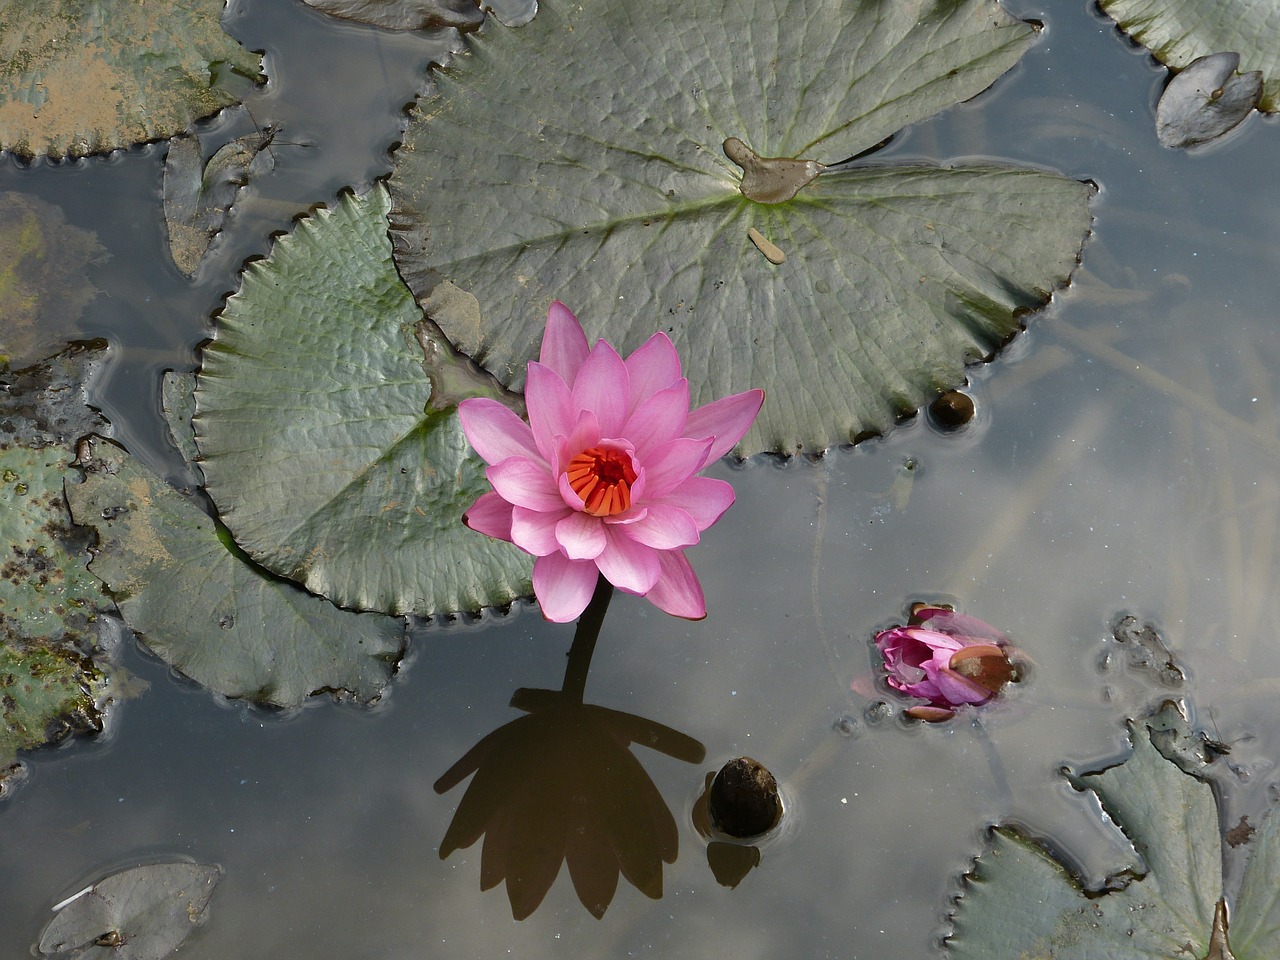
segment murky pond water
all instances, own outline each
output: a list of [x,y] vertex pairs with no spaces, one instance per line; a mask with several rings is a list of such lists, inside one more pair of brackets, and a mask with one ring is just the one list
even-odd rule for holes
[[[602,920],[587,913],[564,874],[530,918],[515,922],[502,888],[482,892],[480,844],[440,858],[437,851],[466,786],[437,794],[434,781],[486,734],[521,715],[509,704],[517,688],[559,688],[573,628],[545,623],[533,608],[414,629],[409,655],[383,702],[369,710],[318,702],[287,717],[217,700],[126,643],[125,663],[148,687],[115,710],[107,735],[28,756],[29,779],[0,805],[0,953],[25,956],[56,902],[114,868],[157,855],[183,855],[225,867],[209,920],[181,950],[184,957],[750,957],[915,958],[940,954],[949,901],[991,823],[1014,820],[1094,877],[1117,864],[1121,848],[1091,801],[1059,774],[1124,753],[1124,720],[1168,691],[1120,658],[1106,638],[1124,613],[1157,624],[1183,669],[1198,719],[1233,748],[1223,790],[1229,821],[1269,804],[1279,749],[1280,650],[1270,613],[1280,519],[1280,336],[1275,327],[1280,189],[1273,174],[1277,123],[1254,117],[1224,145],[1185,153],[1158,147],[1151,116],[1165,74],[1083,1],[1008,4],[1012,13],[1047,23],[1041,42],[988,93],[894,140],[887,155],[939,159],[986,156],[1040,165],[1099,183],[1094,232],[1075,282],[994,363],[971,371],[980,416],[966,431],[947,436],[921,415],[884,438],[815,461],[723,463],[712,472],[735,483],[739,502],[693,552],[711,614],[694,625],[663,616],[642,599],[616,596],[591,665],[586,701],[668,725],[703,743],[707,759],[697,764],[634,748],[678,823],[679,853],[654,901],[622,881]],[[274,170],[241,204],[214,257],[189,284],[168,261],[160,200],[163,144],[75,163],[0,164],[0,186],[58,203],[71,223],[95,231],[112,258],[91,270],[98,294],[78,332],[111,340],[113,359],[93,390],[122,443],[166,476],[184,477],[158,411],[160,371],[194,369],[197,347],[245,258],[263,255],[296,214],[387,173],[403,110],[451,38],[397,35],[331,21],[289,0],[245,0],[229,13],[227,28],[248,47],[266,50],[267,89],[249,101],[254,123],[277,123]],[[1006,630],[1034,663],[1029,678],[981,719],[927,727],[875,720],[870,637],[918,599],[943,599]],[[759,865],[732,888],[717,881],[690,815],[707,773],[738,754],[754,755],[777,774],[790,807],[786,828],[762,847]]]

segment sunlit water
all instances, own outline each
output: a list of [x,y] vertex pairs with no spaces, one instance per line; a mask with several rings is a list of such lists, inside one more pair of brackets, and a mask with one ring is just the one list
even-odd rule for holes
[[[29,779],[0,806],[0,954],[25,956],[57,901],[113,869],[153,856],[186,856],[225,867],[207,922],[183,948],[182,957],[437,958],[497,957],[916,958],[940,954],[949,904],[990,823],[1014,820],[1094,878],[1124,863],[1124,850],[1090,801],[1059,774],[1123,755],[1124,720],[1169,691],[1106,656],[1111,626],[1124,612],[1157,623],[1186,673],[1198,720],[1233,748],[1223,782],[1230,820],[1265,809],[1280,748],[1275,710],[1280,658],[1271,612],[1280,503],[1275,276],[1280,268],[1275,123],[1254,117],[1226,144],[1190,153],[1158,148],[1151,118],[1165,73],[1081,1],[1007,6],[1048,24],[1040,43],[986,95],[896,139],[885,154],[940,159],[987,156],[1041,165],[1100,184],[1094,228],[1077,281],[992,364],[971,371],[979,419],[959,435],[944,435],[919,416],[886,438],[811,461],[717,466],[738,490],[738,503],[691,555],[706,588],[710,617],[697,625],[667,618],[639,599],[616,597],[587,680],[586,701],[666,723],[704,743],[708,758],[697,766],[635,748],[678,821],[681,847],[658,902],[622,883],[602,921],[588,915],[563,874],[530,919],[514,922],[503,889],[480,892],[480,845],[438,859],[439,842],[466,787],[437,796],[431,784],[482,736],[519,715],[508,703],[516,687],[559,687],[573,628],[545,624],[534,609],[415,629],[409,655],[381,705],[369,710],[318,703],[287,717],[217,700],[129,646],[124,661],[150,688],[116,709],[107,736],[28,757]],[[288,0],[233,4],[227,27],[250,48],[265,49],[270,85],[249,103],[256,123],[278,123],[275,172],[246,197],[214,257],[191,284],[168,262],[160,202],[163,144],[73,164],[2,165],[0,185],[60,203],[69,222],[96,231],[113,258],[91,274],[102,293],[86,311],[81,332],[110,338],[114,354],[95,394],[126,446],[171,478],[183,475],[158,413],[159,372],[194,368],[197,347],[245,257],[263,255],[294,215],[387,173],[403,107],[453,40],[387,34],[331,21]],[[875,689],[869,637],[919,599],[943,599],[1006,630],[1033,662],[1030,678],[981,719],[925,728],[868,720]],[[716,883],[689,814],[708,771],[745,752],[774,770],[791,805],[787,825],[736,889]]]

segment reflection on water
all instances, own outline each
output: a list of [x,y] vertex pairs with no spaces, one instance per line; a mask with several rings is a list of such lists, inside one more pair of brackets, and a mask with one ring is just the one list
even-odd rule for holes
[[[569,633],[525,608],[468,622],[415,625],[410,659],[378,708],[359,710],[320,704],[287,717],[217,702],[135,651],[127,657],[150,691],[120,708],[106,737],[33,756],[30,778],[0,808],[0,956],[25,956],[56,902],[109,872],[150,856],[184,856],[225,867],[208,922],[183,946],[183,958],[255,956],[393,960],[634,956],[910,960],[940,955],[948,903],[990,823],[1011,818],[1096,878],[1126,858],[1095,806],[1060,775],[1062,765],[1091,769],[1125,751],[1124,720],[1169,691],[1117,655],[1113,629],[1127,615],[1156,628],[1214,740],[1230,746],[1223,821],[1260,823],[1280,756],[1280,648],[1271,611],[1280,568],[1280,342],[1275,323],[1275,278],[1280,268],[1280,184],[1274,176],[1277,122],[1253,117],[1231,144],[1191,154],[1159,148],[1151,114],[1164,74],[1082,1],[1009,0],[1011,12],[1047,23],[1041,42],[986,95],[898,138],[885,153],[943,159],[982,154],[1048,166],[1102,185],[1080,279],[994,362],[970,373],[977,416],[967,429],[944,437],[921,416],[880,440],[812,462],[720,464],[712,474],[733,479],[739,502],[694,552],[711,615],[696,625],[663,617],[637,598],[618,596],[591,666],[593,698],[621,716],[656,717],[698,733],[713,768],[738,755],[764,757],[788,793],[788,826],[735,888],[720,885],[700,855],[663,862],[661,901],[622,883],[600,922],[583,909],[572,883],[552,883],[537,910],[518,923],[506,898],[479,893],[484,851],[436,848],[462,804],[432,787],[441,771],[552,692],[510,705],[513,688],[561,691]],[[230,27],[252,47],[267,47],[272,83],[251,104],[255,120],[313,148],[281,148],[261,190],[244,197],[217,258],[187,283],[168,260],[160,204],[163,145],[81,163],[0,166],[0,184],[60,204],[70,225],[95,231],[113,258],[90,272],[102,294],[85,308],[81,332],[110,337],[115,356],[96,396],[131,451],[173,476],[182,470],[159,415],[160,370],[193,368],[195,349],[239,265],[308,206],[385,173],[404,105],[448,40],[398,37],[331,23],[290,0],[233,5]],[[973,725],[903,726],[865,711],[889,690],[850,691],[879,661],[870,640],[913,600],[944,598],[1001,626],[1036,665]],[[655,751],[643,762],[688,851],[701,843],[689,816],[707,770]]]
[[614,589],[601,575],[594,596],[579,621],[560,691],[520,688],[510,703],[527,714],[486,735],[434,783],[436,793],[444,793],[475,774],[439,847],[441,860],[484,837],[480,887],[485,891],[505,881],[514,919],[523,920],[538,908],[565,862],[579,900],[597,919],[603,916],[616,891],[619,873],[646,896],[657,900],[663,894],[663,864],[676,862],[679,835],[670,809],[629,747],[634,742],[688,763],[700,763],[706,754],[703,745],[685,734],[642,717],[583,703],[587,672]]

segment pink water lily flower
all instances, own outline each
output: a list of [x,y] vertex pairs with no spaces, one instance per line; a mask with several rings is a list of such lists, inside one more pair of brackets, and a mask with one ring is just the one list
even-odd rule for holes
[[875,636],[875,644],[883,657],[889,685],[896,690],[929,702],[906,709],[906,714],[921,719],[933,721],[949,719],[958,707],[968,704],[983,704],[990,700],[1010,681],[1016,679],[1016,671],[1009,657],[1010,640],[986,622],[944,608],[927,606],[914,610],[910,624],[881,631]]
[[737,394],[690,411],[690,391],[675,348],[665,333],[657,333],[624,360],[604,339],[591,346],[575,316],[559,300],[550,306],[539,361],[529,363],[525,392],[528,423],[497,401],[485,398],[464,400],[458,412],[467,439],[488,465],[486,475],[494,489],[480,497],[463,517],[471,529],[513,543],[534,556],[533,587],[545,617],[558,623],[574,620],[585,610],[600,574],[621,591],[645,596],[668,614],[698,620],[706,614],[702,588],[683,552],[734,502],[731,484],[696,474],[731,450],[751,426],[764,399],[761,389]]

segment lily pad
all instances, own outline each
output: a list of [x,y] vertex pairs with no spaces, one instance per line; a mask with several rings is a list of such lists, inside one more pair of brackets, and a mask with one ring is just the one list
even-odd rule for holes
[[68,225],[61,209],[38,198],[16,192],[0,192],[0,235],[6,239],[0,247],[0,356],[0,369],[22,369],[55,352],[71,337],[85,305],[99,293],[86,278],[87,265],[103,261],[108,255],[93,233]]
[[170,955],[205,919],[208,902],[223,872],[219,866],[176,861],[140,865],[112,874],[63,902],[41,936],[38,947],[42,957],[64,956],[73,952],[82,960],[111,957],[115,960],[159,960]]
[[1276,41],[1276,26],[1280,21],[1280,0],[1216,0],[1208,4],[1198,0],[1100,0],[1100,6],[1135,41],[1149,49],[1158,60],[1174,70],[1182,70],[1198,58],[1225,51],[1237,51],[1243,72],[1261,71],[1264,81],[1258,109],[1268,112],[1280,111],[1280,45]]
[[[1134,847],[1135,863],[1128,869],[1107,879],[1100,893],[1088,893],[1047,850],[1010,828],[996,828],[956,904],[949,956],[990,960],[1087,960],[1104,956],[1112,960],[1153,960],[1178,956],[1229,960],[1270,960],[1280,954],[1280,910],[1275,893],[1280,870],[1280,818],[1273,810],[1260,831],[1231,920],[1230,947],[1222,885],[1222,835],[1211,787],[1158,750],[1157,739],[1188,745],[1195,739],[1171,703],[1148,722],[1132,724],[1133,755],[1121,765],[1079,779],[1082,785],[1097,794],[1105,811]],[[1179,760],[1185,764],[1187,750],[1181,750]]]
[[1157,106],[1156,119],[1157,136],[1163,145],[1177,148],[1193,146],[1217,139],[1238,125],[1252,112],[1258,101],[1262,88],[1262,75],[1260,71],[1237,74],[1240,59],[1237,53],[1219,53],[1197,59],[1171,80]]
[[191,678],[221,694],[286,707],[299,705],[310,694],[324,691],[343,692],[365,702],[376,699],[387,682],[404,647],[404,623],[393,618],[341,610],[251,565],[209,516],[110,442],[93,438],[84,483],[67,485],[67,498],[76,521],[96,528],[100,542],[90,569],[108,585],[126,622],[158,656]]
[[203,158],[200,140],[189,133],[172,138],[166,160],[163,183],[164,209],[170,252],[176,266],[188,277],[192,276],[219,232],[239,189],[253,178],[269,172],[275,165],[269,146],[272,134],[268,131],[237,138],[221,146],[206,163]]
[[474,29],[484,22],[484,14],[475,0],[303,0],[309,5],[329,15],[394,30],[412,30],[451,27],[462,29]]
[[221,28],[222,0],[11,0],[0,7],[0,148],[25,156],[78,156],[178,134],[196,120],[238,100],[228,76],[232,73],[257,80],[261,61],[229,37]]
[[[470,449],[455,414],[461,388],[443,389],[463,368],[444,357],[395,268],[387,235],[388,194],[379,186],[362,198],[345,195],[333,209],[319,211],[278,242],[267,260],[253,263],[217,321],[214,339],[204,350],[196,397],[195,429],[208,491],[236,540],[257,562],[344,607],[428,615],[506,604],[531,592],[531,559],[514,547],[466,529],[462,513],[488,488],[483,463]],[[429,371],[441,387],[433,391]]]
[[64,480],[75,476],[73,442],[81,428],[101,428],[102,422],[84,403],[82,387],[100,353],[86,345],[10,376],[6,389],[0,392],[0,582],[0,786],[13,769],[17,751],[60,740],[68,734],[100,731],[111,662],[100,648],[95,618],[112,606],[96,578],[86,570],[90,535],[72,525],[63,493]]
[[[632,0],[581,5],[548,0],[527,29],[467,36],[469,56],[457,58],[411,120],[392,181],[395,257],[408,284],[455,345],[512,389],[520,389],[552,299],[563,299],[590,333],[632,350],[657,329],[668,331],[684,358],[695,404],[762,385],[770,397],[738,452],[816,450],[882,431],[937,392],[962,381],[964,364],[988,357],[1021,328],[1022,317],[1068,280],[1089,227],[1091,186],[1038,170],[983,164],[954,165],[841,163],[873,148],[902,128],[982,91],[1017,61],[1037,32],[990,1],[884,3],[871,0],[715,0],[709,3],[655,0],[639,16]],[[435,302],[445,281],[464,292],[452,308]]]

